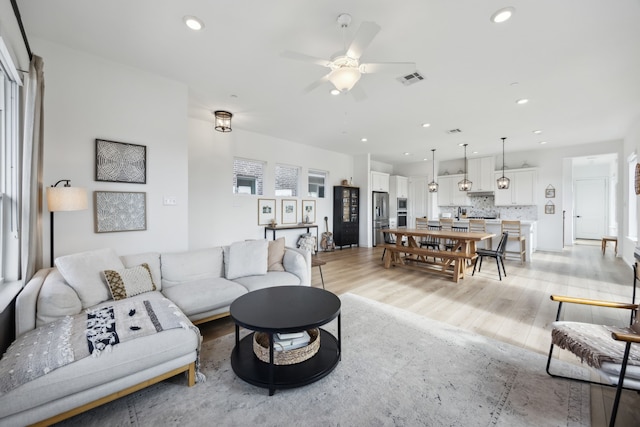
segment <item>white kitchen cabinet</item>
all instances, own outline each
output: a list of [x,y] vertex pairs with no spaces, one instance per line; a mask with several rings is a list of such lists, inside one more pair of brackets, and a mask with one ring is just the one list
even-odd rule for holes
[[458,182],[465,178],[461,173],[460,175],[449,175],[439,176],[437,181],[439,185],[438,192],[437,191],[438,206],[471,206],[470,200],[466,192],[459,191],[458,186]]
[[495,166],[495,159],[492,155],[491,157],[485,157],[468,159],[468,178],[472,183],[472,187],[471,192],[488,191],[495,191],[495,180],[494,176]]
[[408,178],[401,176],[394,175],[390,177],[390,196],[396,199],[399,198],[408,198]]
[[383,192],[389,192],[389,179],[390,175],[386,173],[374,171],[371,171],[371,175],[372,191]]
[[[495,206],[511,206],[518,205],[520,206],[535,205],[537,200],[536,195],[537,173],[537,169],[518,169],[516,170],[505,170],[504,175],[510,179],[510,185],[508,189],[496,189],[494,201]],[[496,180],[502,176],[502,171],[496,171],[493,176]]]

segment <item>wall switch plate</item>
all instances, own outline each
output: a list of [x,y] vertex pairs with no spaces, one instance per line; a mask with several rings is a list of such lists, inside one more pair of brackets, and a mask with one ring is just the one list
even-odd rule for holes
[[177,198],[173,196],[164,196],[163,199],[163,205],[168,206],[173,206],[177,205]]

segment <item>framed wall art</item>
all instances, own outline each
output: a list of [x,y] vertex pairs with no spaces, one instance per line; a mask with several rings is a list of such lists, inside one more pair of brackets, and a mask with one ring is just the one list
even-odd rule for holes
[[311,224],[316,222],[316,200],[302,200],[302,222]]
[[118,182],[146,184],[146,146],[133,144],[96,139],[95,144],[96,157],[95,162],[95,181]]
[[552,185],[548,185],[545,190],[545,197],[548,198],[555,198],[555,189]]
[[116,232],[127,231],[139,231],[146,230],[147,226],[146,219],[146,192],[141,192],[94,191],[94,227],[96,233]]
[[545,214],[555,214],[555,206],[550,200],[545,206]]
[[282,219],[281,224],[297,224],[297,200],[293,199],[282,199],[282,210],[281,215]]
[[271,225],[272,221],[276,219],[276,199],[258,199],[258,225]]

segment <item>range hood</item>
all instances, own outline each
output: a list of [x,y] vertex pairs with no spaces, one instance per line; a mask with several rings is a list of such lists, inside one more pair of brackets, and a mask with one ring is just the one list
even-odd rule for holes
[[466,193],[470,197],[479,197],[494,196],[494,192],[492,191],[470,191]]

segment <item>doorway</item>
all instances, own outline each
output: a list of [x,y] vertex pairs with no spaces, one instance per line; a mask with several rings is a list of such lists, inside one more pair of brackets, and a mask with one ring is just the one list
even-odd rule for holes
[[608,222],[607,218],[608,200],[607,188],[608,184],[607,178],[594,178],[590,179],[579,179],[574,182],[574,192],[575,196],[574,213],[574,227],[576,239],[601,239],[603,235],[607,235],[607,226]]

